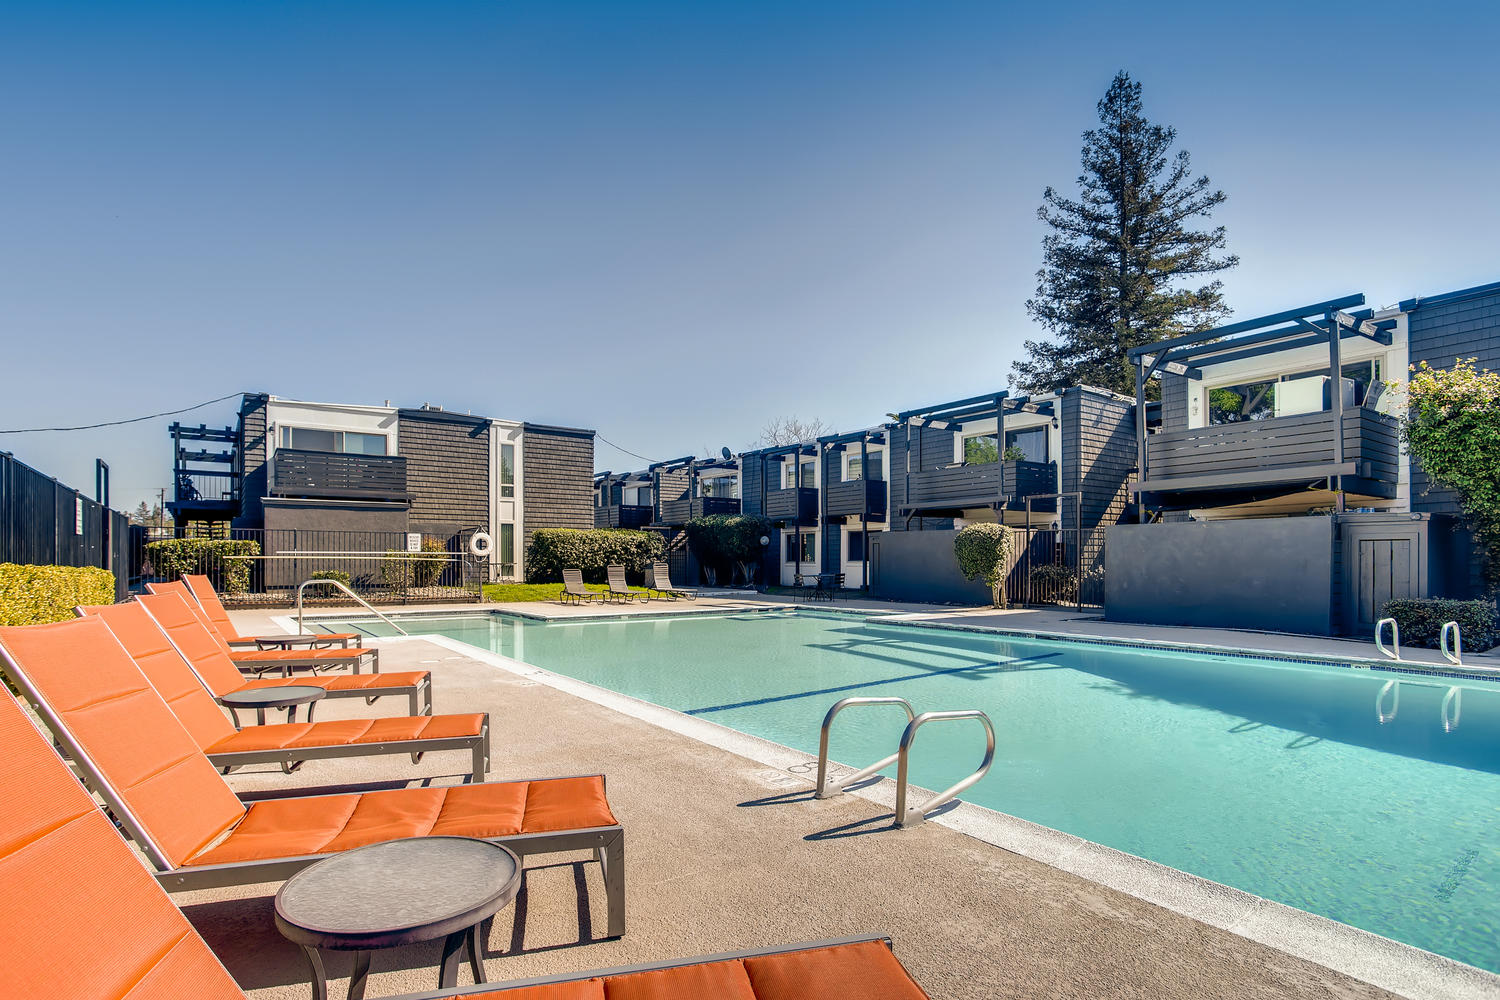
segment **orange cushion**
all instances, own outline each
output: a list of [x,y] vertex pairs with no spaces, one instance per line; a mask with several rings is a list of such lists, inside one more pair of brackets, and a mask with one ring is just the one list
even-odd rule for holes
[[757,1000],[742,962],[734,960],[628,974],[605,978],[604,991],[606,1000],[697,1000],[702,997],[717,1000]]
[[848,997],[875,998],[882,1000],[928,1000],[928,996],[912,979],[884,942],[873,941],[745,959],[744,965],[758,1000],[843,1000]]
[[276,649],[249,651],[237,650],[229,654],[235,664],[313,660],[339,663],[355,661],[365,656],[371,655],[374,651],[367,649]]
[[602,980],[592,978],[584,980],[565,983],[536,985],[514,989],[461,995],[453,1000],[494,1000],[497,996],[504,1000],[604,1000],[604,989]]
[[306,676],[295,678],[266,678],[243,682],[236,690],[260,689],[268,687],[307,686],[321,687],[333,694],[337,692],[367,692],[373,690],[396,690],[417,687],[430,676],[427,671],[413,671],[373,674],[326,676]]
[[530,782],[525,807],[525,817],[522,830],[527,833],[582,829],[615,825],[616,821],[607,802],[602,775]]
[[537,782],[512,781],[483,783],[450,787],[440,815],[430,832],[434,835],[481,837],[496,837],[522,832],[528,788]]

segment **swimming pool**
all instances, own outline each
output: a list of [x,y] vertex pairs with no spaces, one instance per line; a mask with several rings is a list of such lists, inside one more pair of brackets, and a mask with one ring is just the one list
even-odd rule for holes
[[[1314,664],[915,627],[846,614],[805,612],[702,614],[546,623],[504,615],[402,620],[408,632],[443,636],[816,755],[820,721],[833,701],[852,695],[901,695],[919,711],[981,707],[995,722],[998,756],[989,775],[964,799],[1500,973],[1500,684]],[[977,722],[925,728],[911,758],[912,781],[927,788],[943,788],[973,769],[983,745]],[[891,753],[906,718],[898,707],[845,712],[834,727],[830,756],[857,767]],[[371,634],[391,633],[384,625],[360,623]]]

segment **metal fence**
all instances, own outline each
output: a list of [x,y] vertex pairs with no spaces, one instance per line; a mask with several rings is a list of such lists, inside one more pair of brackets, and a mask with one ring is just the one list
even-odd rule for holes
[[115,572],[118,599],[127,593],[128,535],[126,516],[18,461],[8,453],[0,452],[0,562],[38,565],[95,566]]
[[[131,560],[131,589],[143,589],[147,583],[173,580],[185,573],[207,575],[227,603],[268,606],[293,603],[300,583],[323,576],[344,582],[371,603],[455,602],[477,600],[490,572],[489,560],[469,555],[468,544],[476,528],[444,538],[423,535],[421,551],[408,551],[409,536],[407,532],[298,529],[235,529],[196,523],[183,529],[133,526]],[[309,589],[306,599],[338,602],[340,597],[331,589]]]
[[[1102,607],[1104,601],[1105,543],[1106,531],[1102,525],[1087,529],[1077,527],[1045,528],[1029,526],[1015,529],[1014,538],[1017,550],[1013,567],[1006,580],[1007,596],[1011,604],[1072,606],[1078,609]],[[1031,499],[1052,499],[1058,501],[1061,523],[1068,524],[1068,504],[1076,511],[1082,496],[1075,492]],[[1076,512],[1072,523],[1077,525]]]

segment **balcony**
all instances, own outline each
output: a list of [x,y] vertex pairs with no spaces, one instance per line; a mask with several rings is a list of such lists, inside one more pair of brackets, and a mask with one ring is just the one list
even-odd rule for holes
[[[905,516],[947,517],[960,516],[963,511],[988,508],[1024,509],[1027,496],[1052,495],[1058,491],[1056,469],[1053,463],[1025,461],[1006,461],[997,463],[958,465],[912,473],[905,477],[906,500],[899,508]],[[1055,510],[1055,500],[1035,502],[1032,509],[1039,512]],[[900,479],[892,487],[900,487]]]
[[656,523],[670,527],[681,527],[691,520],[705,516],[729,514],[738,514],[740,510],[740,500],[735,498],[713,497],[687,498],[683,497],[673,500],[665,500],[660,503],[660,512]]
[[829,517],[860,517],[867,514],[870,519],[884,520],[887,512],[888,485],[885,480],[863,479],[833,483],[826,488],[827,495],[825,500],[826,512]]
[[1334,461],[1334,413],[1328,411],[1160,433],[1147,439],[1147,478],[1136,487],[1151,505],[1167,508],[1209,508],[1304,492],[1312,482],[1340,475],[1345,492],[1375,499],[1395,499],[1398,477],[1398,427],[1395,418],[1361,407],[1344,411],[1342,429],[1344,453],[1342,464]]
[[268,490],[272,496],[302,498],[407,501],[407,488],[406,461],[403,457],[337,453],[281,448],[274,453]]
[[774,523],[798,523],[806,525],[816,524],[818,519],[819,496],[817,489],[808,487],[799,488],[794,487],[768,491],[765,496],[764,516]]
[[652,523],[654,508],[649,505],[633,505],[614,504],[594,507],[594,528],[622,528],[631,529],[640,528]]

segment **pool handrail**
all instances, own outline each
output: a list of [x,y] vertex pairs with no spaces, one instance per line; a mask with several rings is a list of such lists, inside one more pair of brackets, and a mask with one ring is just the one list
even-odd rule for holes
[[[977,709],[929,712],[919,715],[909,723],[900,740],[894,827],[907,828],[921,824],[932,811],[948,802],[983,778],[991,767],[995,754],[996,741],[993,725],[987,714]],[[907,777],[909,752],[918,730],[928,722],[968,719],[978,719],[986,730],[987,745],[983,760],[976,771],[930,799],[920,808],[906,806],[908,783]]]
[[[1443,625],[1440,635],[1440,650],[1445,659],[1456,666],[1462,666],[1462,643],[1460,625],[1455,621],[1449,621]],[[1453,637],[1453,641],[1450,646],[1449,637],[1450,633]]]
[[[1393,660],[1400,661],[1400,639],[1399,624],[1394,617],[1386,617],[1378,620],[1375,626],[1374,642],[1380,653]],[[1384,627],[1388,624],[1390,625],[1392,636],[1391,648],[1387,648],[1383,642]]]
[[330,585],[343,592],[374,615],[392,627],[402,636],[410,635],[394,621],[380,612],[359,596],[349,587],[337,580],[328,578],[314,578],[303,581],[298,587],[296,597],[297,634],[304,634],[303,615],[303,593],[307,587],[317,585]]
[[829,787],[827,780],[829,735],[831,725],[835,717],[847,707],[859,705],[873,705],[896,704],[903,707],[910,723],[916,718],[916,714],[908,699],[894,696],[864,696],[845,698],[835,703],[826,714],[821,726],[818,765],[814,798],[819,799],[828,798],[841,793],[850,786],[874,774],[898,760],[901,750],[845,778]]

